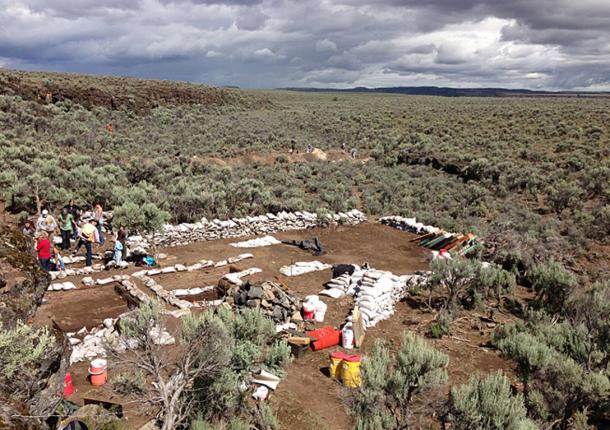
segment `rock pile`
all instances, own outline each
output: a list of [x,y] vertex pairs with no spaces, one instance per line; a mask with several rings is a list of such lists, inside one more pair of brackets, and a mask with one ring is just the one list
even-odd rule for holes
[[163,300],[169,304],[178,308],[182,310],[189,309],[194,306],[191,302],[181,299],[175,296],[172,291],[166,290],[163,286],[159,284],[153,279],[146,276],[140,278],[144,285],[156,294],[159,298]]
[[301,300],[291,294],[280,285],[271,281],[267,281],[260,283],[253,283],[245,282],[240,285],[232,285],[227,289],[225,284],[219,283],[220,294],[225,296],[224,300],[226,304],[242,307],[259,308],[277,324],[294,323],[299,323],[303,321],[300,313],[302,305]]
[[331,221],[354,225],[366,221],[366,216],[361,212],[355,209],[345,213],[329,214],[326,219],[318,219],[317,214],[305,211],[292,213],[283,211],[276,214],[269,213],[265,215],[224,220],[215,219],[210,221],[205,218],[196,223],[186,223],[175,225],[166,225],[163,230],[145,238],[137,236],[130,236],[127,242],[129,247],[132,251],[139,249],[143,250],[148,249],[151,242],[156,245],[165,247],[183,245],[198,241],[207,241],[228,238],[233,238],[254,235],[266,235],[270,233],[281,231],[298,230],[317,227]]
[[61,279],[68,277],[75,276],[79,276],[102,272],[108,270],[117,268],[124,269],[130,265],[126,261],[122,261],[118,266],[113,260],[107,264],[94,264],[89,267],[85,267],[74,269],[67,268],[65,271],[49,271],[52,280]]
[[[98,357],[105,357],[109,346],[114,350],[121,352],[138,347],[138,339],[124,339],[120,340],[119,327],[119,320],[122,318],[133,318],[128,312],[115,319],[109,318],[105,319],[101,325],[96,327],[89,331],[84,327],[76,333],[68,333],[69,337],[69,341],[73,348],[70,360],[70,364],[91,359]],[[170,333],[155,326],[149,332],[152,342],[158,345],[170,345],[175,343],[175,338]]]
[[70,358],[70,364],[99,357],[106,356],[105,344],[118,339],[118,333],[115,327],[117,319],[108,318],[103,321],[103,324],[89,331],[84,327],[76,333],[68,333],[69,341],[73,348]]

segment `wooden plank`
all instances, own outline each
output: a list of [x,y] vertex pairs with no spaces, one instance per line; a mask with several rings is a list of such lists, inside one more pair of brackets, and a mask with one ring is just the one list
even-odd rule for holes
[[354,341],[355,347],[360,348],[364,340],[365,335],[365,331],[364,322],[363,323],[361,312],[358,306],[355,306],[353,313],[352,323],[353,327],[354,337]]

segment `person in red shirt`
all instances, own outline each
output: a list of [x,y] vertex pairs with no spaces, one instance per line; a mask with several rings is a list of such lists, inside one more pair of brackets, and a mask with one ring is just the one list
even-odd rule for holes
[[38,235],[35,249],[37,253],[39,262],[44,270],[48,272],[51,270],[51,266],[50,262],[51,258],[51,244],[48,238],[48,234],[45,232],[40,232]]

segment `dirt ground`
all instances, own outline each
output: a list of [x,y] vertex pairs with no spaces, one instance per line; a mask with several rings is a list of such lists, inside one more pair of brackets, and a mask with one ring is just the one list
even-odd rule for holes
[[[278,233],[273,235],[279,239],[304,239],[317,236],[325,247],[326,255],[315,256],[296,247],[283,244],[249,249],[231,247],[230,243],[249,239],[244,238],[195,243],[185,246],[161,249],[168,256],[160,261],[161,267],[178,263],[191,264],[203,259],[217,261],[246,252],[254,254],[254,258],[242,261],[232,266],[193,272],[160,275],[154,278],[167,289],[201,287],[216,284],[222,275],[234,270],[258,267],[263,271],[250,279],[273,279],[277,277],[288,286],[294,294],[301,297],[319,293],[331,276],[328,270],[293,277],[279,276],[279,268],[299,261],[319,260],[331,264],[368,262],[374,268],[391,271],[396,274],[405,274],[427,269],[430,256],[428,251],[408,242],[415,236],[372,222],[355,226],[345,226]],[[277,413],[283,429],[353,429],[353,419],[347,414],[346,402],[349,392],[326,375],[329,353],[340,348],[336,347],[317,352],[310,351],[290,365],[287,377],[272,396],[270,401]],[[104,318],[115,317],[127,310],[127,304],[114,292],[114,285],[99,287],[80,287],[76,290],[61,292],[48,292],[35,317],[36,322],[57,325],[66,331],[76,331],[85,326],[90,328],[101,323]],[[473,327],[473,318],[457,320],[452,337],[429,341],[436,347],[450,355],[448,390],[451,385],[465,382],[475,372],[487,373],[502,367],[511,376],[511,364],[502,359],[494,352],[480,346],[487,342],[491,328],[478,323]],[[404,329],[425,334],[433,316],[416,300],[398,303],[394,317],[368,330],[361,352],[366,352],[376,338],[383,338],[393,347],[397,347]],[[71,367],[77,393],[72,400],[80,403],[84,397],[103,398],[111,395],[109,387],[93,388],[87,381],[87,363],[77,363]],[[353,298],[334,299],[323,297],[328,308],[324,325],[340,327],[353,307]],[[130,403],[125,410],[128,421],[135,426],[146,421]],[[109,276],[108,272],[91,275],[94,279]],[[115,271],[110,274],[134,272],[136,267],[122,271]],[[70,278],[76,285],[80,286],[80,278]]]

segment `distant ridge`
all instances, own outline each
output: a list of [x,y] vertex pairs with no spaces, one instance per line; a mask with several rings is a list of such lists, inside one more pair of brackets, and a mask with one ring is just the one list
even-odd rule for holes
[[610,97],[610,92],[592,92],[570,91],[544,91],[524,89],[490,88],[459,88],[427,86],[420,86],[416,87],[381,87],[375,88],[359,87],[344,89],[316,88],[297,87],[279,88],[282,90],[308,92],[334,92],[357,93],[377,93],[438,96],[451,97],[501,97],[534,96],[560,96],[577,97],[581,96],[588,97]]

